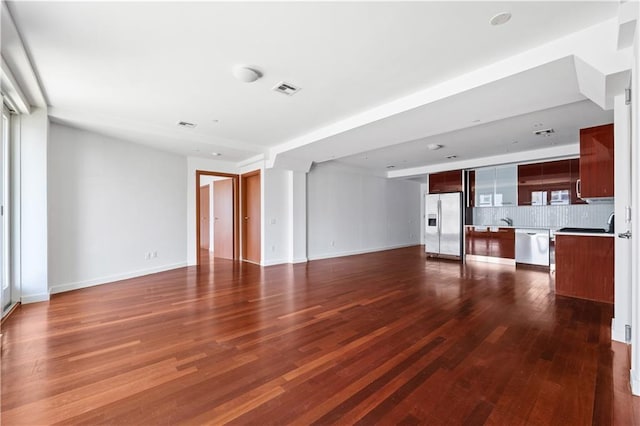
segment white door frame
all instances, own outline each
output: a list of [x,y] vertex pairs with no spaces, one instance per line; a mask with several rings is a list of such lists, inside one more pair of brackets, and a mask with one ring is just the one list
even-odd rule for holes
[[11,134],[11,115],[9,109],[2,103],[2,119],[0,122],[0,134],[2,137],[0,148],[0,175],[3,177],[0,185],[0,259],[0,310],[3,316],[11,307],[14,301],[14,297],[10,280],[9,267],[10,250],[9,249],[9,217],[10,207],[8,202],[9,196],[9,150]]

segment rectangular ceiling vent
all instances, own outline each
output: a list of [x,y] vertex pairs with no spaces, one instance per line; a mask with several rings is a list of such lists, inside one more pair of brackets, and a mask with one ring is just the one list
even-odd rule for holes
[[274,91],[290,96],[296,93],[301,90],[300,88],[293,85],[289,83],[284,82],[280,82],[275,86],[273,88]]
[[538,136],[548,137],[552,135],[556,131],[552,128],[547,129],[535,131],[534,130],[534,134]]
[[192,128],[196,127],[196,124],[184,121],[180,121],[176,124],[178,124],[178,126],[186,128]]

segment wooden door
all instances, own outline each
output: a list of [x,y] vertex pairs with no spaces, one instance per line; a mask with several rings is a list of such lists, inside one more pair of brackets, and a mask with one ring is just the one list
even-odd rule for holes
[[243,197],[243,219],[242,217],[243,228],[242,232],[243,240],[242,250],[244,259],[252,262],[259,263],[261,256],[261,239],[260,235],[261,231],[261,204],[260,171],[241,176],[243,185],[242,191]]
[[214,257],[229,259],[233,259],[233,201],[233,183],[232,179],[225,179],[213,181],[214,189]]
[[204,249],[209,250],[210,248],[210,185],[208,184],[200,187],[200,215],[199,219],[200,223],[200,249]]

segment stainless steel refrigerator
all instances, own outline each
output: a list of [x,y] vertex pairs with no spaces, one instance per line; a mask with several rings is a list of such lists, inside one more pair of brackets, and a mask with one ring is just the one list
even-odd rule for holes
[[446,258],[451,258],[462,259],[463,253],[463,222],[462,218],[463,212],[463,199],[461,191],[452,193],[432,194],[426,194],[425,219],[425,250],[428,255]]

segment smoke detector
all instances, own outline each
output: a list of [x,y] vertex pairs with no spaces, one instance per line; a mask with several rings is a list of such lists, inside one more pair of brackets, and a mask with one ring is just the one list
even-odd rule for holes
[[236,66],[233,70],[233,74],[235,78],[242,82],[249,83],[253,82],[260,78],[263,75],[258,71],[249,67],[241,66]]
[[443,146],[443,145],[432,143],[433,144],[429,144],[427,147],[429,150],[434,151],[442,148]]
[[553,128],[549,128],[547,129],[534,131],[533,133],[538,136],[548,137],[555,133],[555,131]]
[[502,25],[509,21],[512,17],[511,13],[507,12],[502,12],[493,16],[490,20],[490,24],[493,26],[497,26]]
[[272,88],[272,90],[290,96],[296,93],[302,89],[289,83],[283,82],[282,81]]

